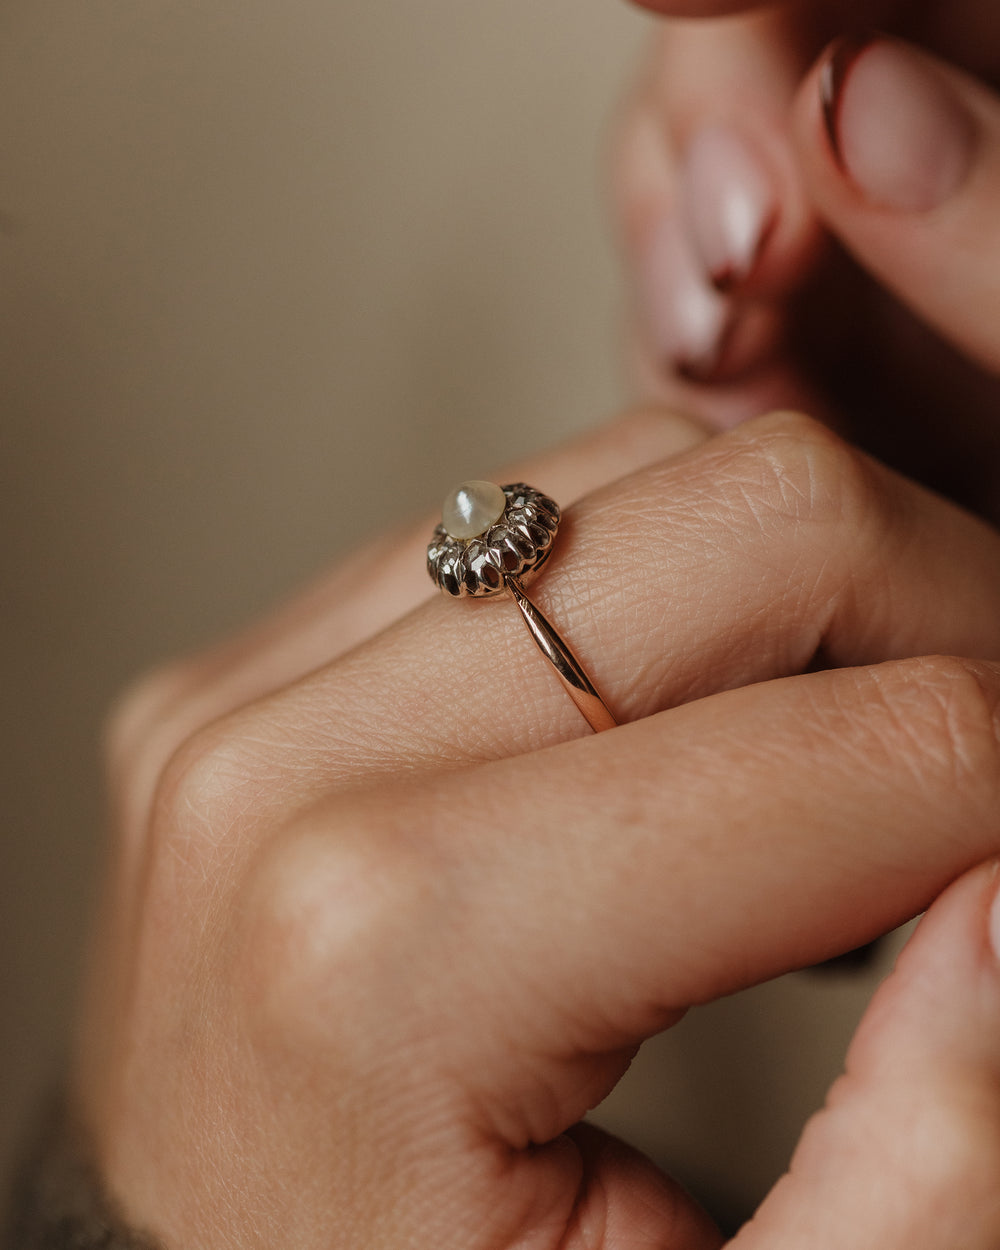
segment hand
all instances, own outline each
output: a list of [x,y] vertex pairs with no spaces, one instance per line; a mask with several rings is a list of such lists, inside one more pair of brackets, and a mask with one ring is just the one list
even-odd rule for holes
[[[709,442],[690,422],[652,411],[618,424],[551,460],[513,471],[574,504],[537,593],[625,725],[590,737],[507,603],[422,602],[421,534],[374,549],[271,624],[229,649],[159,675],[126,702],[111,739],[118,838],[75,1083],[104,1174],[130,1217],[175,1246],[531,1248],[714,1247],[721,1239],[703,1215],[651,1165],[578,1120],[616,1083],[640,1040],[676,1020],[689,1005],[852,948],[925,908],[948,883],[1000,849],[999,666],[933,656],[1000,653],[1000,536],[981,522],[874,464],[804,417],[774,416]],[[794,1168],[741,1239],[746,1248],[863,1246],[987,1250],[998,1237],[1000,966],[986,939],[994,879],[985,869],[942,901],[869,1015],[830,1109],[808,1130]]]
[[[636,291],[641,389],[724,426],[775,404],[804,405],[896,465],[996,518],[1000,444],[997,319],[1000,270],[998,231],[1000,100],[987,86],[1000,80],[1000,32],[992,5],[976,0],[945,4],[885,3],[848,8],[811,2],[775,6],[729,4],[741,15],[709,22],[665,21],[623,120],[616,183],[628,262]],[[923,46],[881,39],[862,48],[820,49],[860,19]],[[703,14],[721,7],[697,0],[684,5],[650,0],[663,13]],[[833,77],[839,82],[838,98],[823,109],[823,90]],[[836,148],[827,129],[835,117]]]

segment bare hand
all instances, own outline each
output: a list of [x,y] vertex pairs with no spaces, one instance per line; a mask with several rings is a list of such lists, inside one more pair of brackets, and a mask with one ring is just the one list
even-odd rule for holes
[[[637,1045],[699,1002],[854,947],[922,910],[953,880],[1000,849],[999,667],[936,655],[1000,655],[1000,536],[980,522],[858,455],[820,425],[799,417],[773,416],[711,441],[691,423],[657,412],[638,414],[549,460],[515,471],[574,506],[537,592],[625,725],[594,738],[532,648],[511,603],[422,602],[421,534],[377,548],[248,639],[155,677],[126,702],[112,736],[112,784],[120,819],[103,936],[95,958],[76,1085],[107,1179],[131,1218],[175,1247],[508,1248],[716,1247],[721,1239],[704,1215],[646,1160],[579,1121],[618,1081]],[[1000,964],[986,936],[996,880],[987,868],[937,904],[898,971],[873,1004],[828,1110],[809,1127],[792,1170],[736,1243],[742,1247],[993,1249],[1000,1235],[994,1180],[1000,1164]]]

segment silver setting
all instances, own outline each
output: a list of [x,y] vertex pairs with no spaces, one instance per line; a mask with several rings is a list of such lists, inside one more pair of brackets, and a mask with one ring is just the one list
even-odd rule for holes
[[523,482],[502,487],[507,503],[502,516],[481,535],[465,540],[456,539],[439,523],[427,551],[427,569],[433,581],[445,593],[455,598],[486,598],[507,594],[513,599],[534,642],[553,669],[594,733],[615,727],[617,722],[566,642],[522,589],[525,580],[536,573],[549,558],[560,520],[560,509],[554,501]]
[[523,583],[538,571],[549,557],[561,516],[557,503],[523,482],[501,487],[508,501],[504,513],[484,534],[464,541],[452,537],[441,523],[437,527],[427,553],[427,566],[430,577],[441,590],[456,598],[482,598],[505,594],[507,580],[513,578]]

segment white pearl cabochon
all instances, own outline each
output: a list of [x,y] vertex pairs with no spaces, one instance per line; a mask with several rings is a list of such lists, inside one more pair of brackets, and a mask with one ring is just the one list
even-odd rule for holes
[[501,518],[506,508],[507,500],[501,487],[491,482],[472,480],[463,483],[449,494],[445,500],[442,511],[442,523],[448,534],[457,541],[465,541],[482,535]]

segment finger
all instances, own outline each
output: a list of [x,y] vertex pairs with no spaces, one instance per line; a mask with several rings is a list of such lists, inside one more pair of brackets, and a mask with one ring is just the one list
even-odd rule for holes
[[[330,799],[272,835],[241,879],[239,914],[218,935],[235,1014],[252,1052],[308,1081],[310,1107],[304,1131],[317,1138],[345,1071],[381,1094],[382,1142],[398,1141],[399,1108],[420,1107],[436,1127],[435,1149],[394,1159],[453,1197],[458,1173],[492,1223],[484,1244],[520,1244],[509,1228],[495,1229],[515,1201],[522,1230],[538,1222],[539,1245],[558,1244],[574,1212],[591,1215],[578,1244],[611,1248],[601,1229],[623,1230],[623,1216],[638,1217],[637,1197],[655,1218],[634,1245],[683,1246],[668,1236],[666,1199],[611,1172],[587,1173],[561,1135],[620,1079],[639,1040],[676,1020],[686,1007],[847,948],[925,907],[947,883],[1000,847],[999,666],[938,658],[799,677],[721,694],[610,733],[494,764]],[[159,874],[151,909],[175,917],[171,957],[186,968],[196,962],[199,920],[217,906],[218,876],[204,860],[179,873]],[[174,1005],[150,996],[148,1028],[168,1029]],[[493,1192],[474,1191],[485,1167]]]
[[707,382],[696,377],[666,372],[636,332],[627,347],[635,393],[698,417],[710,429],[723,432],[764,413],[784,410],[809,412],[833,430],[845,430],[843,415],[788,357],[780,353],[759,363],[757,367],[727,381],[717,377]]
[[[682,1250],[719,1250],[725,1239],[709,1218],[683,1190],[636,1150],[589,1124],[581,1123],[570,1130],[554,1150],[534,1152],[534,1157],[523,1161],[514,1184],[522,1184],[530,1192],[539,1190],[539,1173],[548,1170],[554,1183],[547,1199],[549,1222],[553,1231],[552,1244],[563,1250]],[[579,1169],[579,1181],[573,1190],[565,1185],[567,1142],[574,1150],[573,1166]],[[562,1177],[552,1164],[563,1163]]]
[[[433,592],[423,565],[431,521],[396,531],[368,545],[279,610],[237,638],[192,658],[168,665],[147,677],[125,695],[111,720],[107,747],[113,795],[122,796],[121,777],[129,776],[128,800],[120,814],[120,824],[133,828],[147,806],[161,769],[180,744],[203,726],[252,701],[297,680],[378,632]],[[681,453],[705,440],[707,433],[695,422],[672,412],[649,407],[638,409],[563,446],[504,470],[501,480],[543,480],[569,502],[608,481],[646,465]]]
[[997,917],[997,866],[995,862],[967,875],[934,904],[906,949],[895,972],[879,990],[850,1048],[845,1075],[833,1088],[824,1110],[811,1121],[793,1159],[790,1173],[768,1197],[752,1223],[733,1243],[734,1250],[791,1250],[807,1244],[811,1250],[839,1250],[847,1244],[858,1250],[994,1250],[1000,1242],[1000,1203],[996,1200],[1000,1158],[1000,927]]
[[551,1140],[604,1096],[620,1076],[636,1043],[676,1020],[687,1007],[856,947],[922,910],[950,881],[1000,848],[1000,665],[933,658],[814,674],[723,693],[609,734],[372,794],[328,800],[269,848],[254,874],[249,945],[261,955],[247,984],[279,986],[268,1008],[276,1022],[304,1009],[314,1022],[321,978],[331,976],[326,940],[315,947],[317,962],[292,970],[266,952],[283,950],[298,960],[317,914],[325,914],[315,883],[330,883],[339,911],[336,925],[370,960],[375,985],[400,956],[398,941],[408,933],[406,976],[387,1023],[382,1002],[344,1001],[339,1009],[359,1012],[358,1045],[366,1044],[370,1008],[379,1013],[381,1033],[434,1037],[438,1060],[450,1071],[468,1073],[464,1091],[509,1147]]
[[[983,523],[863,457],[816,422],[786,414],[749,423],[675,460],[650,467],[594,493],[568,512],[556,552],[532,593],[572,648],[619,720],[627,722],[728,687],[802,671],[815,663],[852,664],[923,653],[1000,654],[1000,537]],[[263,757],[305,801],[333,786],[521,754],[586,732],[585,723],[527,637],[518,611],[508,599],[455,601],[442,595],[341,660],[213,729],[173,762],[180,778],[192,762],[198,775],[257,775]]]
[[762,13],[714,23],[668,23],[657,40],[619,131],[614,182],[628,272],[634,275],[636,318],[642,350],[656,374],[688,376],[715,381],[741,378],[769,357],[784,333],[779,298],[803,281],[818,250],[819,236],[815,215],[804,194],[787,135],[787,112],[804,69],[828,33],[811,10],[784,4]]
[[829,51],[806,80],[797,103],[795,131],[802,169],[811,198],[827,224],[866,268],[941,334],[974,359],[994,371],[1000,369],[1000,338],[995,329],[1000,302],[1000,221],[995,210],[1000,189],[1000,99],[971,77],[902,42],[875,36],[863,42],[841,42]]

